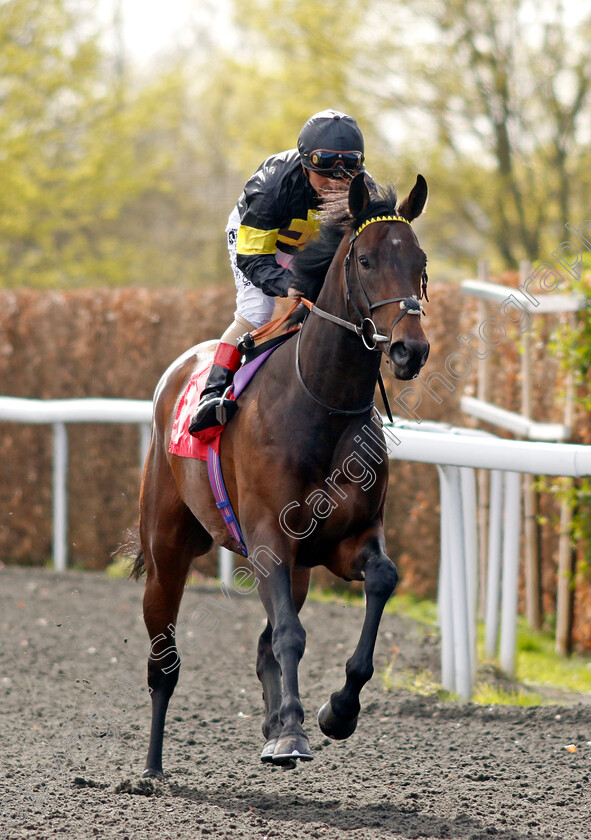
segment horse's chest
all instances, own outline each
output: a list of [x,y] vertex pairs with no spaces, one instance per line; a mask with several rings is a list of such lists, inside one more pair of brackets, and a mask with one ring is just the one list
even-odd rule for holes
[[350,454],[343,462],[327,471],[325,477],[317,477],[315,481],[301,487],[301,493],[282,508],[279,519],[283,531],[290,536],[310,542],[337,543],[345,537],[366,527],[368,522],[373,521],[378,517],[383,504],[387,472],[378,464],[373,465],[364,459],[354,457]]

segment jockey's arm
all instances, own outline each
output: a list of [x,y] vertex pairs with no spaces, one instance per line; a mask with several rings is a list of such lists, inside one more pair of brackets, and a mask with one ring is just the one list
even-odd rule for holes
[[274,253],[252,254],[240,254],[240,243],[237,250],[237,266],[251,282],[269,296],[287,297],[289,288],[295,279],[292,272],[278,264]]

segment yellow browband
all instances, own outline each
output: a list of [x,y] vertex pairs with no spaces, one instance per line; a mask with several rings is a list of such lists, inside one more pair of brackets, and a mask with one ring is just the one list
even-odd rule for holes
[[389,222],[394,221],[399,222],[403,222],[410,225],[410,222],[406,219],[400,216],[394,215],[388,216],[382,216],[371,218],[364,222],[355,232],[356,237],[369,225],[376,222]]

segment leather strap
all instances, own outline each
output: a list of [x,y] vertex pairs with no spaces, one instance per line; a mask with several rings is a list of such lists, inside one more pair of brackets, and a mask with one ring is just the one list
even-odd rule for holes
[[255,341],[268,336],[275,332],[281,326],[285,323],[295,310],[301,300],[307,303],[304,299],[294,299],[294,300],[288,311],[283,315],[258,328],[251,333],[252,337]]

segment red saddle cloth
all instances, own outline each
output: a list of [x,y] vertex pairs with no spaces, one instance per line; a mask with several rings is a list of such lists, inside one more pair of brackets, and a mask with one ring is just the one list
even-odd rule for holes
[[179,456],[207,460],[208,447],[213,447],[219,454],[219,441],[223,426],[217,426],[207,431],[207,442],[203,442],[192,435],[188,432],[188,427],[199,403],[201,394],[205,386],[211,362],[193,375],[179,401],[172,430],[169,452]]
[[[211,364],[207,364],[193,375],[179,401],[172,430],[169,452],[184,457],[195,458],[206,461],[209,446],[219,455],[220,436],[224,428],[221,424],[199,433],[199,440],[187,432],[190,421],[198,406],[201,394],[205,386]],[[278,347],[299,331],[295,329],[270,340],[262,345],[254,358],[242,365],[235,375],[232,389],[227,394],[228,398],[237,399],[257,371]]]

